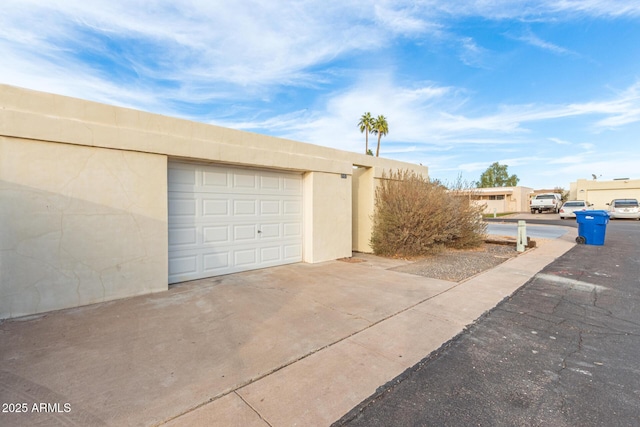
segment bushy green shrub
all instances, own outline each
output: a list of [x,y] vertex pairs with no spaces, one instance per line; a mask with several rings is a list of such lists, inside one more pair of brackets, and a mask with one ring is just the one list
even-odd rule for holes
[[451,190],[438,182],[433,182],[413,172],[403,171],[384,173],[375,195],[375,207],[371,245],[376,254],[388,256],[417,256],[436,252],[446,247],[455,248],[466,248],[478,246],[483,242],[486,226],[481,217],[483,207],[470,202],[469,193],[458,187]]

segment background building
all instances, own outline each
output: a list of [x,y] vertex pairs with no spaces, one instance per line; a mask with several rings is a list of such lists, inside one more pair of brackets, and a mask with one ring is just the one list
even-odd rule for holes
[[616,198],[634,198],[640,200],[640,179],[631,179],[625,178],[606,181],[579,179],[570,184],[570,191],[569,200],[586,200],[594,205],[592,209],[603,209],[605,210],[609,207],[605,204]]
[[475,203],[485,205],[484,214],[500,213],[529,212],[529,196],[534,190],[528,187],[517,186],[515,187],[507,187],[479,188],[470,190],[471,196]]

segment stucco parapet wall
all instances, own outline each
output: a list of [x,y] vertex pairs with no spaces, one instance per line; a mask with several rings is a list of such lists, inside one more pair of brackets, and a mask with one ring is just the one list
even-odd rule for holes
[[640,188],[640,179],[621,179],[615,180],[601,181],[582,179],[578,179],[575,184],[579,188],[583,188],[591,190],[612,190],[617,189]]
[[428,169],[422,166],[274,137],[175,118],[73,98],[4,85],[0,85],[0,135],[29,139],[166,155],[171,157],[291,170],[352,174],[353,165],[375,168],[376,177],[381,176],[382,171],[408,169],[427,175]]

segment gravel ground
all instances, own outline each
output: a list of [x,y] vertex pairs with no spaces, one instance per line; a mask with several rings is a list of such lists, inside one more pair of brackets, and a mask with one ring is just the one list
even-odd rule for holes
[[418,259],[413,263],[393,268],[391,270],[419,275],[427,277],[457,282],[462,281],[484,271],[494,267],[507,260],[518,255],[515,245],[485,244],[482,247],[471,250],[447,250],[439,254]]

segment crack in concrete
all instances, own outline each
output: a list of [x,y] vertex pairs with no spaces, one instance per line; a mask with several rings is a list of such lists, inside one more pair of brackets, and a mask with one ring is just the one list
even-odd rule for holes
[[254,412],[258,415],[258,417],[270,427],[274,427],[273,426],[267,419],[262,416],[259,411],[240,395],[237,391],[232,392],[238,397]]

